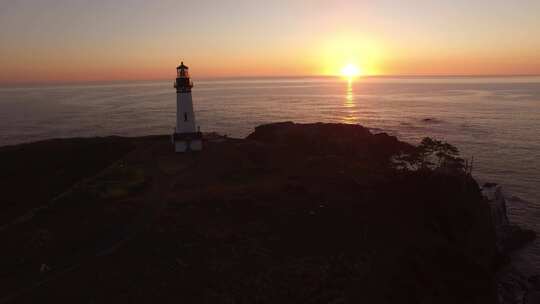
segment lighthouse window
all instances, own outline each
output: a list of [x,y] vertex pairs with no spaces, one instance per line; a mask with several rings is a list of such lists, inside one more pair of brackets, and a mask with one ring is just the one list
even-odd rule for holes
[[186,111],[184,114],[184,121],[188,121],[188,117]]

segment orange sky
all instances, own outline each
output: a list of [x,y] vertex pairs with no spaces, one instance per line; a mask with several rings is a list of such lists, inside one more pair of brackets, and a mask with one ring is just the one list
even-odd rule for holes
[[35,1],[0,1],[0,67],[0,83],[103,81],[110,80],[161,79],[174,78],[174,67],[183,59],[196,77],[250,76],[329,75],[338,73],[343,66],[353,62],[367,75],[409,74],[464,75],[479,75],[540,74],[540,1],[530,0],[506,1],[499,0],[457,1],[399,1],[310,1],[304,0],[246,1],[161,1],[123,0],[111,1],[53,0]]

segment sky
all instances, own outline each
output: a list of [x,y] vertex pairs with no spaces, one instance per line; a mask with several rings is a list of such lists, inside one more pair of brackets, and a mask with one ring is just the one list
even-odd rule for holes
[[511,75],[540,74],[540,0],[423,1],[303,0],[188,0],[144,0],[0,0],[0,83],[43,82],[68,82],[165,79],[174,78],[176,67],[182,59],[191,69],[192,76],[202,78],[215,77],[336,75],[345,65],[354,64],[366,75]]

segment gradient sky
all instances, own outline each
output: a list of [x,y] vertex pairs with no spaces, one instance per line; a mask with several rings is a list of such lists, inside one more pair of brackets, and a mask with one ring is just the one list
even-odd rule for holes
[[25,82],[59,82],[173,78],[176,66],[182,58],[191,68],[192,74],[198,77],[309,75],[336,74],[347,63],[355,63],[367,74],[426,74],[447,75],[540,74],[540,0],[415,1],[279,0],[252,1],[204,0],[156,0],[152,1],[132,0],[0,0],[0,83]]

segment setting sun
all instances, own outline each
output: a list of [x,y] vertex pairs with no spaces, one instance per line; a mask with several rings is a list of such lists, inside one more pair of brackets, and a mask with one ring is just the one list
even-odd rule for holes
[[346,66],[342,68],[341,72],[342,76],[344,76],[350,78],[356,77],[362,75],[362,73],[361,71],[356,65],[352,64],[347,64]]

